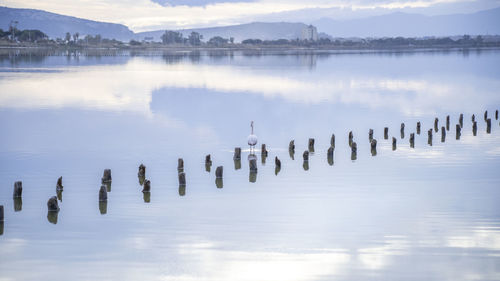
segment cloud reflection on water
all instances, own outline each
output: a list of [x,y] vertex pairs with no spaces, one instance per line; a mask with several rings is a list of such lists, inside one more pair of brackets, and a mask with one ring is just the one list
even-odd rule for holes
[[[500,102],[500,97],[490,89],[500,89],[500,81],[482,77],[474,84],[468,83],[467,79],[456,80],[436,79],[432,77],[410,78],[401,77],[397,78],[381,73],[368,74],[330,71],[320,73],[310,72],[287,73],[271,69],[267,70],[248,68],[230,65],[212,65],[206,64],[194,65],[189,63],[167,64],[135,57],[123,65],[84,66],[76,68],[69,68],[61,72],[9,73],[7,78],[0,79],[0,107],[29,109],[69,107],[83,109],[139,112],[147,115],[151,114],[150,104],[154,90],[165,88],[188,88],[207,89],[231,94],[238,93],[256,94],[266,98],[279,98],[291,103],[308,104],[333,103],[356,104],[371,108],[397,108],[404,114],[410,116],[436,112],[444,108],[455,111],[459,110],[466,104],[476,107]],[[477,83],[484,85],[486,90],[478,92],[476,88]]]

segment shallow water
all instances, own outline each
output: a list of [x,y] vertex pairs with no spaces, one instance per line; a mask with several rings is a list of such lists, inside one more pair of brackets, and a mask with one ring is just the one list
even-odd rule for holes
[[[6,210],[0,243],[0,280],[138,280],[448,280],[500,280],[500,173],[500,126],[493,113],[500,107],[500,50],[473,52],[249,55],[241,52],[218,56],[209,54],[149,56],[124,55],[110,56],[2,56],[0,60],[0,203]],[[258,174],[249,174],[247,136],[253,119],[256,135],[269,151],[265,164],[257,149]],[[55,194],[57,177],[63,176],[64,189],[58,215],[48,217],[46,201]],[[112,169],[112,182],[106,206],[97,202],[104,168]],[[142,192],[136,172],[140,163],[146,164],[146,178],[152,181],[149,201]],[[184,158],[187,187],[178,186],[177,158]],[[309,138],[315,138],[315,148],[305,170],[302,159]],[[12,199],[13,183],[23,181],[22,205]],[[347,136],[352,129],[359,150],[353,162]],[[332,132],[337,136],[333,164],[328,162],[327,153]],[[243,148],[241,168],[236,170],[232,151],[238,146]],[[368,133],[371,127],[378,142],[376,156],[371,155]],[[439,132],[434,132],[432,147],[427,142],[427,130],[434,127],[434,118],[439,117]],[[224,166],[223,189],[216,186],[215,167]],[[415,148],[410,147],[409,138],[419,120],[422,124],[421,134],[415,136]],[[449,114],[451,122],[445,141],[441,143],[441,128]],[[455,131],[460,112],[464,114],[462,134],[457,141]],[[487,109],[492,122],[491,133],[487,133],[483,113]],[[205,154],[211,154],[213,163],[210,172],[205,171]],[[293,161],[289,155],[288,143],[294,138],[296,149]],[[472,132],[471,114],[476,114],[478,129],[476,137]],[[282,168],[276,176],[274,157],[281,159]],[[384,140],[383,127],[389,127],[389,139]],[[393,150],[391,137],[397,137],[397,150]],[[400,133],[400,123],[405,122],[404,139]]]

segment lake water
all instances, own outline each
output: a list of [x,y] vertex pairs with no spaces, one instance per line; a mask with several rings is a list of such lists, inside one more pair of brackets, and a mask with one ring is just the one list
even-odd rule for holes
[[[0,203],[5,209],[5,221],[0,229],[0,280],[458,280],[500,280],[500,127],[494,111],[500,108],[500,50],[475,51],[374,53],[298,53],[270,54],[235,52],[227,54],[202,53],[173,55],[109,54],[103,56],[76,54],[41,56],[10,53],[0,55]],[[249,173],[247,136],[253,119],[258,140],[258,174]],[[99,204],[98,197],[103,169],[112,169],[112,182],[107,204]],[[47,212],[47,200],[56,194],[56,180],[62,175],[64,188],[57,217]],[[150,197],[143,195],[137,174],[140,163],[146,165],[146,178],[151,181]],[[187,186],[178,187],[177,158],[184,158]],[[301,159],[311,137],[316,141],[307,168]],[[347,132],[352,131],[358,147],[356,159],[352,161]],[[15,180],[23,183],[22,202],[11,197]],[[378,142],[376,156],[371,155],[368,133],[371,127]],[[327,158],[331,134],[337,135],[333,163]],[[215,167],[224,166],[223,188],[216,187]],[[243,147],[241,168],[235,170],[234,147]],[[426,134],[438,116],[439,124],[430,147]],[[409,135],[415,132],[417,120],[422,124],[421,134],[416,134],[414,148],[410,148]],[[440,130],[450,114],[450,128],[443,143]],[[462,112],[464,117],[460,140],[456,138],[455,127]],[[260,150],[260,144],[266,143],[269,154],[264,165]],[[204,163],[206,154],[211,154],[213,163],[208,173]],[[487,134],[484,110],[492,120],[491,132]],[[287,144],[295,139],[295,156],[291,159]],[[471,114],[476,114],[477,134],[472,133]],[[282,169],[276,174],[274,162],[276,155],[281,161]],[[400,123],[405,122],[404,139],[400,133]],[[391,137],[397,138],[397,148],[393,151]],[[384,139],[384,126],[389,128],[388,140]]]

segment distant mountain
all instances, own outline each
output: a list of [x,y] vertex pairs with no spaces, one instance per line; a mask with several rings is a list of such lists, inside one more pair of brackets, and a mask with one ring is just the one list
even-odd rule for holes
[[[220,36],[224,38],[228,38],[233,37],[236,43],[246,39],[259,39],[264,40],[287,39],[294,39],[302,37],[302,31],[307,25],[303,23],[299,23],[277,22],[273,23],[255,22],[253,23],[220,27],[202,28],[178,30],[186,37],[193,31],[202,34],[205,41],[206,41],[215,36]],[[136,38],[141,40],[147,37],[152,37],[154,41],[161,41],[161,36],[166,30],[154,31],[137,33]]]
[[396,13],[353,20],[337,21],[333,19],[326,18],[312,22],[319,30],[328,34],[334,37],[393,37],[397,36],[410,37],[439,36],[445,36],[465,34],[477,35],[478,34],[500,34],[500,7],[471,14],[459,14],[436,16],[425,16],[416,14]]
[[8,30],[11,21],[18,21],[17,29],[37,29],[42,31],[52,38],[64,38],[66,32],[74,33],[78,32],[81,39],[85,35],[95,35],[99,34],[104,38],[114,39],[127,41],[134,36],[134,33],[125,26],[120,24],[109,23],[93,21],[79,18],[61,15],[40,10],[28,9],[17,9],[4,7],[0,7],[0,27],[4,30]]

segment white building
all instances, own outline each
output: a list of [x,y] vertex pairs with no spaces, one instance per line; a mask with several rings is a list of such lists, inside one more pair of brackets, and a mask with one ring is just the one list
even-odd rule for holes
[[317,28],[312,25],[309,25],[302,30],[302,40],[304,40],[317,41],[318,39]]

